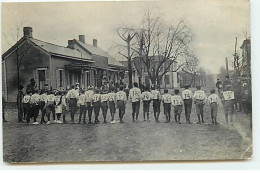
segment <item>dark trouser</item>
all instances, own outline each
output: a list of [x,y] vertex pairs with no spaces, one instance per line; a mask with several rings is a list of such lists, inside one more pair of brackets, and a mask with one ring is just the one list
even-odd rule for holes
[[90,102],[87,102],[86,105],[86,110],[88,113],[89,123],[91,123],[92,114],[93,108],[94,107],[92,107]]
[[160,100],[158,99],[154,99],[153,102],[153,109],[154,113],[155,121],[158,121],[159,120],[160,108]]
[[81,123],[82,113],[83,115],[83,123],[87,122],[85,121],[86,117],[86,106],[84,105],[80,105],[80,112],[79,119],[79,123]]
[[41,123],[45,122],[44,118],[46,114],[46,108],[44,108],[45,104],[45,102],[41,101],[39,106],[41,111]]
[[75,98],[71,98],[69,103],[70,105],[71,119],[72,122],[74,122],[74,117],[77,110],[77,99]]
[[62,113],[57,113],[57,119],[60,120],[61,114]]
[[50,114],[52,113],[54,121],[55,119],[55,108],[54,104],[51,104],[47,106],[47,111],[46,109],[47,112],[47,116],[49,122],[50,120]]
[[[23,120],[24,112],[23,108],[23,104],[20,102],[18,102],[18,122],[22,122]],[[4,104],[3,102],[2,104]]]
[[190,123],[190,117],[192,106],[192,99],[184,99],[184,103],[185,113],[186,122],[189,123]]
[[135,114],[136,116],[136,120],[138,120],[138,116],[140,107],[140,101],[136,101],[138,102],[132,102],[132,116],[134,121],[135,119]]
[[234,102],[231,100],[227,100],[229,101],[224,101],[224,109],[226,121],[227,124],[228,122],[228,115],[230,115],[230,121],[233,122],[233,118],[234,106]]
[[37,120],[37,118],[39,114],[39,105],[33,105],[32,108],[32,112],[33,114],[32,115],[34,119],[34,122],[38,121]]
[[143,116],[145,121],[146,117],[145,119],[145,113],[147,113],[147,120],[149,120],[149,114],[150,104],[150,100],[148,101],[143,101]]
[[163,105],[164,109],[164,113],[166,117],[166,121],[170,122],[171,114],[170,116],[171,108],[171,103],[164,103]]
[[115,102],[114,101],[110,101],[109,103],[109,107],[111,116],[111,121],[115,120],[114,119],[114,115],[116,111],[115,104]]
[[117,100],[117,106],[119,110],[119,114],[120,122],[122,122],[123,117],[125,113],[125,106],[124,102],[119,100],[118,102]]
[[178,106],[174,106],[174,112],[175,118],[175,122],[179,122],[180,124],[180,117],[182,110],[182,105],[176,105]]
[[217,103],[215,102],[210,104],[211,112],[212,123],[217,123],[216,119],[217,115],[217,108],[218,110]]
[[102,113],[104,121],[105,123],[106,121],[106,119],[108,107],[107,105],[105,106],[101,106]]
[[196,109],[196,113],[198,117],[198,122],[202,122],[200,121],[204,122],[203,111],[203,109],[204,105],[202,100],[196,100],[195,103]]
[[93,105],[95,116],[95,121],[96,123],[100,121],[98,119],[100,110],[101,104],[100,102],[94,102]]
[[25,118],[28,123],[30,120],[30,107],[29,103],[25,103],[23,104],[24,112],[24,120]]

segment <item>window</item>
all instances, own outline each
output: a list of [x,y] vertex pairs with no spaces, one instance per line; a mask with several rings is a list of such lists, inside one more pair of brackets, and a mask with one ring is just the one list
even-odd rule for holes
[[165,75],[165,84],[170,84],[170,76],[169,75]]

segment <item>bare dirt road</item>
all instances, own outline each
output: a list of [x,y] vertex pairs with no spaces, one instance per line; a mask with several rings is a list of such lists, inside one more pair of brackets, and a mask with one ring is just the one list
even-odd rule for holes
[[[205,106],[205,118],[206,124],[176,124],[175,122],[163,123],[166,119],[161,112],[160,119],[161,123],[155,123],[151,113],[151,122],[143,121],[142,110],[138,123],[131,121],[131,107],[128,102],[126,114],[124,120],[125,124],[111,124],[109,123],[105,124],[101,123],[97,125],[79,124],[62,124],[40,125],[29,125],[17,123],[17,109],[7,108],[6,113],[6,118],[10,121],[3,124],[3,132],[4,162],[70,162],[93,161],[139,161],[162,160],[212,160],[235,159],[246,159],[252,157],[250,117],[241,113],[236,113],[234,119],[235,123],[233,125],[229,124],[225,124],[223,111],[221,108],[218,113],[218,120],[220,124],[216,125],[210,124],[209,106]],[[197,118],[194,107],[191,117],[192,122],[197,122]],[[184,122],[184,114],[182,112],[181,121]],[[110,115],[108,111],[109,119],[110,121]],[[102,119],[100,114],[100,121]]]

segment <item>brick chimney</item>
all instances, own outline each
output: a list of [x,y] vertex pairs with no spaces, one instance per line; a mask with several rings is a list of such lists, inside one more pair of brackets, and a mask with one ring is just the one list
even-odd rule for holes
[[85,35],[79,35],[79,41],[83,42],[84,44],[85,42]]
[[75,48],[75,44],[74,40],[68,40],[68,46],[66,47],[73,49]]
[[97,47],[97,39],[93,39],[93,46]]
[[25,27],[23,28],[24,36],[31,37],[32,37],[32,31],[33,33],[32,27]]

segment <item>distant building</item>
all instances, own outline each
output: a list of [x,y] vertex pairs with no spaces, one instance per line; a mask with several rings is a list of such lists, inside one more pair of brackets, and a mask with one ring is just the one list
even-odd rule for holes
[[[151,80],[150,80],[146,66],[143,62],[139,57],[136,57],[132,59],[132,66],[133,72],[132,76],[133,82],[137,82],[143,84],[141,85],[146,85],[151,86],[152,84]],[[160,88],[169,88],[167,89],[179,88],[180,86],[180,82],[178,77],[177,68],[177,63],[175,60],[170,66],[170,67],[166,73],[163,77],[161,82],[160,83]],[[159,56],[155,56],[153,61],[151,61],[151,69],[156,69],[157,65],[158,67],[159,60]],[[163,64],[162,68],[163,68],[159,74],[162,74],[165,68],[167,68],[170,62],[167,62],[167,61]],[[125,65],[126,69],[128,69],[128,65],[127,61],[120,61],[121,63]],[[128,83],[128,76],[127,73],[123,81],[126,83]]]
[[19,55],[24,55],[21,61],[20,69],[20,84],[24,85],[24,86],[28,84],[31,78],[34,78],[38,89],[43,89],[45,83],[47,83],[50,88],[55,89],[62,87],[66,88],[78,82],[85,88],[89,85],[94,85],[99,87],[103,85],[105,81],[115,81],[122,80],[119,74],[125,70],[124,66],[103,50],[97,46],[97,40],[93,39],[93,45],[85,44],[85,35],[80,35],[78,40],[74,39],[72,40],[68,40],[68,46],[65,47],[46,42],[33,38],[33,31],[31,27],[24,27],[24,36],[13,46],[2,55],[2,81],[5,100],[8,102],[15,102],[17,93],[17,46]]
[[242,65],[241,70],[242,68],[241,75],[243,77],[251,77],[251,41],[249,37],[248,39],[244,40],[240,48],[241,48],[242,52]]

